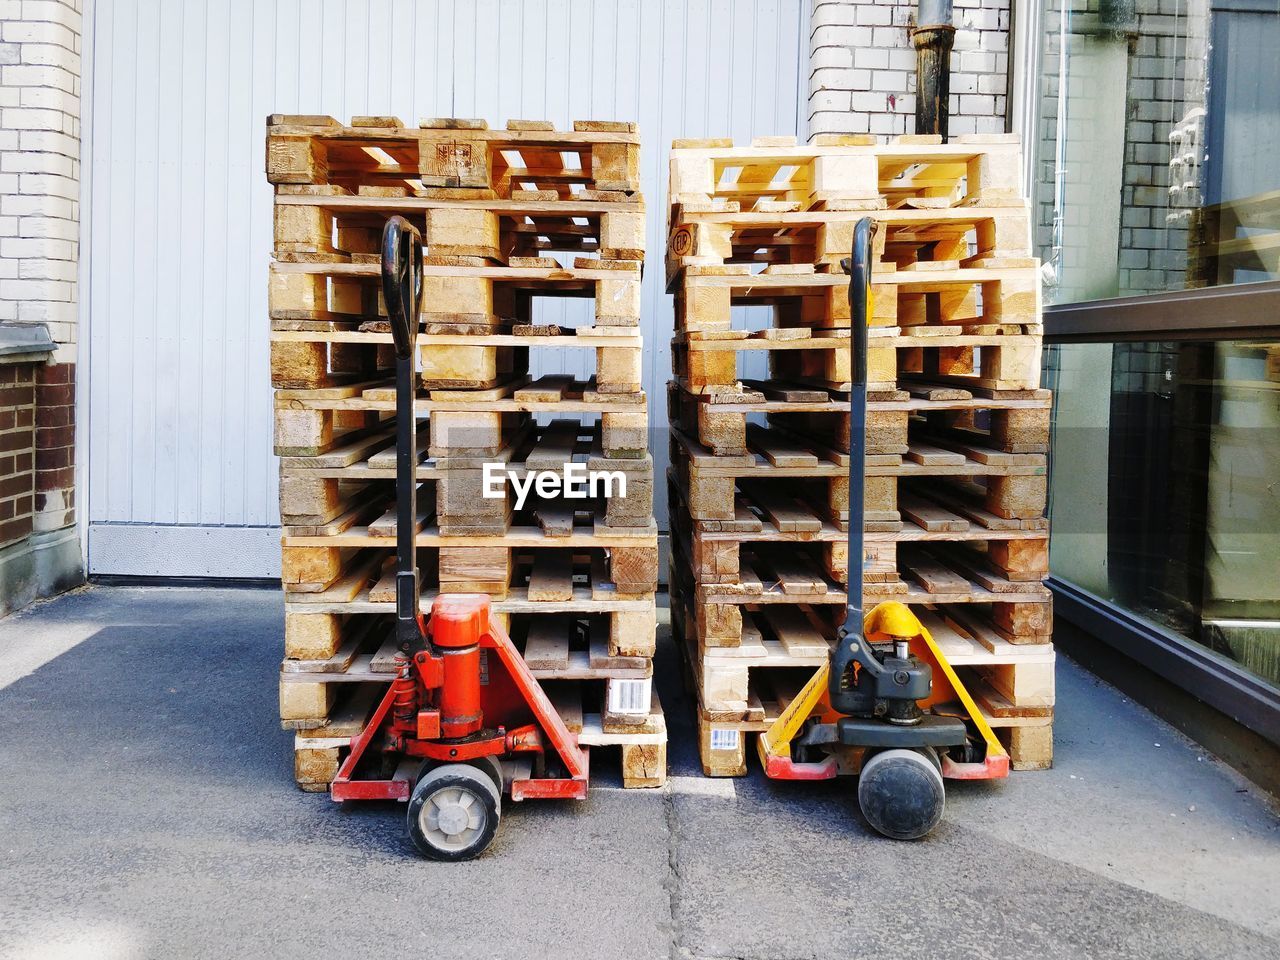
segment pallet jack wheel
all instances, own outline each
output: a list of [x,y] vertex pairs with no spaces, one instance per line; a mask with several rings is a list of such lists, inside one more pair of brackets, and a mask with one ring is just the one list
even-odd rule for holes
[[896,839],[917,839],[929,833],[942,818],[945,801],[944,784],[936,758],[930,758],[920,751],[905,749],[891,749],[874,754],[864,765],[859,776],[858,799],[863,814],[874,829],[886,836]]
[[411,795],[407,812],[409,834],[419,852],[431,859],[451,862],[472,859],[484,851],[492,840],[499,825],[501,812],[501,795],[489,772],[468,764],[445,764],[433,768],[420,778]]
[[[504,778],[502,765],[496,756],[490,755],[477,758],[464,765],[474,765],[489,775],[494,782],[500,794],[504,791]],[[440,764],[429,759],[423,762],[415,777],[415,785]]]

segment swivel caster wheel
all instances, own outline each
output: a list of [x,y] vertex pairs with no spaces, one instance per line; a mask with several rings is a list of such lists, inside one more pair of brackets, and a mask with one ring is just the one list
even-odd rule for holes
[[858,801],[863,814],[876,831],[890,838],[908,840],[922,838],[940,822],[944,812],[945,798],[943,779],[937,761],[920,751],[905,749],[889,749],[874,755],[863,765],[858,784]]
[[499,825],[501,812],[501,794],[490,773],[468,764],[453,763],[434,767],[419,779],[410,797],[407,813],[408,830],[415,847],[425,856],[434,860],[454,862],[472,859],[484,851],[492,840]]

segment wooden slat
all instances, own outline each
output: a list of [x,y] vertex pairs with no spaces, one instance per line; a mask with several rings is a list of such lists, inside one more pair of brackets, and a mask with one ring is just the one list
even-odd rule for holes
[[572,552],[562,549],[539,551],[535,556],[528,587],[528,599],[532,601],[565,601],[573,598],[572,569]]

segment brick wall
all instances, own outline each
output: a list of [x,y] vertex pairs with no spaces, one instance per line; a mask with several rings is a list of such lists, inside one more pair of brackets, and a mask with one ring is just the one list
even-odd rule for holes
[[31,363],[0,364],[0,549],[31,535],[32,530],[34,475],[36,365]]
[[74,523],[74,393],[78,303],[77,282],[79,237],[81,0],[0,0],[0,322],[44,323],[57,347],[50,366],[40,368],[37,386],[35,532],[60,530]]
[[[811,17],[809,122],[811,133],[854,133],[897,134],[914,132],[916,54],[909,40],[917,5],[911,0],[815,0]],[[957,27],[951,60],[950,134],[1004,132],[1005,128],[1009,35],[1009,0],[954,0],[953,24]]]
[[0,428],[0,613],[82,581],[83,560],[75,524],[75,377],[77,349],[80,165],[81,0],[0,0],[0,323],[12,336],[41,324],[55,343],[48,363],[10,363],[0,366],[0,377],[26,379],[0,381],[0,393],[22,402],[0,408]]

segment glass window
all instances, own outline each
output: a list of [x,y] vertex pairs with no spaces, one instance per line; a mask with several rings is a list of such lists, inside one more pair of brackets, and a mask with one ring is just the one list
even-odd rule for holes
[[1046,303],[1061,303],[1280,278],[1280,52],[1280,0],[1043,0],[1035,206],[1036,240],[1047,267]]
[[1280,687],[1280,343],[1237,342],[1193,343],[1142,342],[1107,344],[1070,344],[1047,349],[1045,384],[1055,390],[1050,492],[1051,566],[1054,574],[1163,627],[1213,649]]

